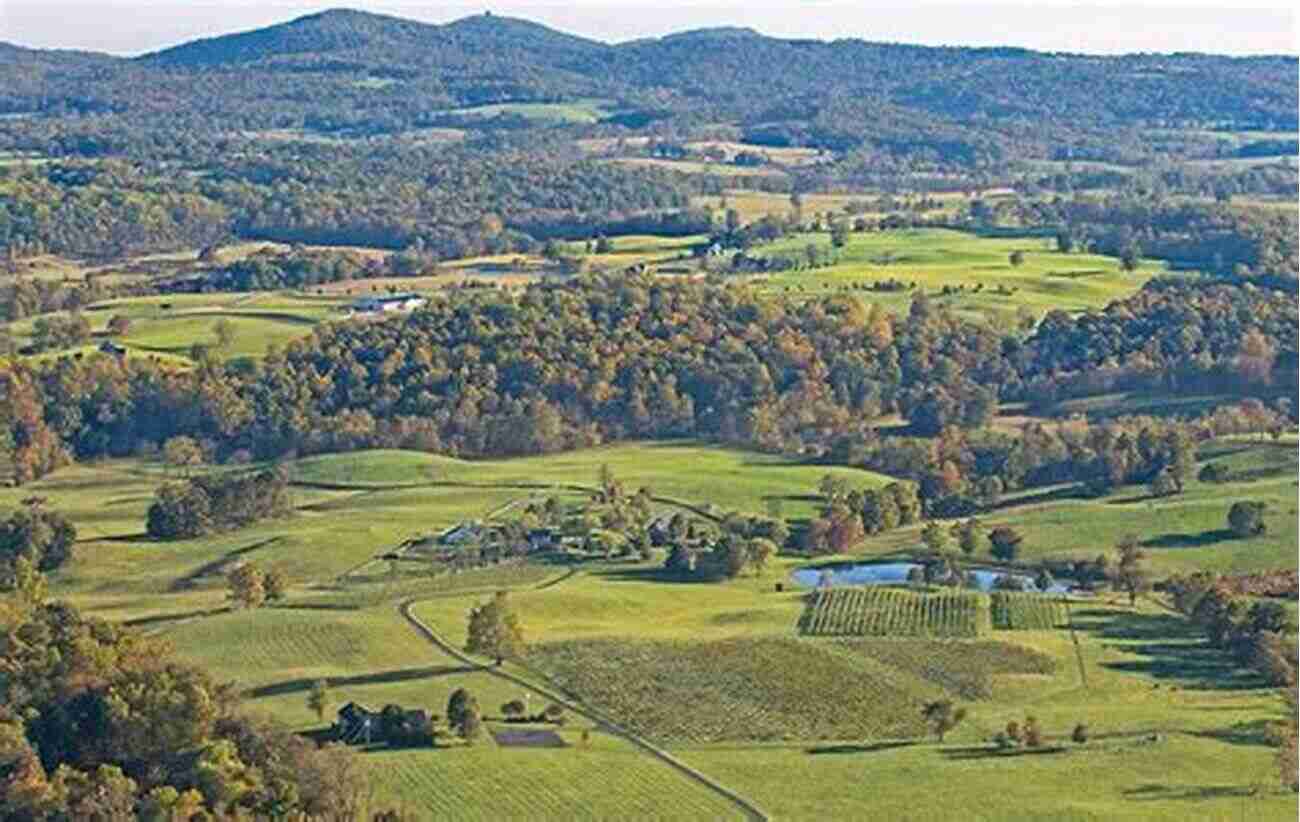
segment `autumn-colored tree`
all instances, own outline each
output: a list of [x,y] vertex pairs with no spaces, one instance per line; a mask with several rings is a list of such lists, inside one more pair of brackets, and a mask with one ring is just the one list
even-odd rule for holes
[[277,567],[273,567],[266,570],[263,576],[263,584],[265,591],[266,600],[270,602],[277,602],[283,600],[286,594],[287,579],[283,570]]
[[506,591],[498,591],[491,600],[472,609],[469,614],[466,651],[493,657],[499,666],[505,659],[515,658],[524,651],[525,644],[523,630]]
[[952,701],[947,699],[943,699],[927,703],[921,712],[925,720],[935,734],[939,742],[943,742],[946,735],[966,718],[967,712],[965,708],[955,707]]
[[266,593],[264,585],[264,577],[261,571],[252,562],[241,562],[230,569],[227,574],[228,598],[235,603],[236,607],[247,608],[255,608],[260,606],[266,601]]
[[921,534],[922,540],[930,551],[937,553],[944,551],[949,543],[949,530],[936,520],[931,520],[924,527]]
[[1152,589],[1149,574],[1143,564],[1146,554],[1141,549],[1136,537],[1129,535],[1122,538],[1117,546],[1119,555],[1113,578],[1115,586],[1129,594],[1130,606],[1135,605],[1138,595]]

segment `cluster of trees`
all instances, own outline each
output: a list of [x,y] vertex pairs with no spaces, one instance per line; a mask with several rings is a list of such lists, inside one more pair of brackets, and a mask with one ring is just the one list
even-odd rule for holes
[[[970,222],[980,226],[1054,231],[1059,251],[1092,251],[1118,257],[1130,268],[1142,257],[1166,260],[1177,268],[1193,269],[1232,279],[1250,279],[1260,284],[1295,292],[1299,238],[1296,224],[1281,210],[1231,207],[1225,203],[1196,203],[1145,190],[1127,179],[1118,193],[1103,197],[1007,198],[992,201],[972,200],[966,208]],[[1294,192],[1294,178],[1288,188]]]
[[819,489],[825,502],[819,517],[812,520],[802,535],[802,549],[811,554],[829,554],[845,552],[868,536],[919,522],[924,515],[924,508],[917,483],[909,481],[890,483],[882,488],[852,489],[845,478],[828,473],[820,480]]
[[[1141,356],[1150,374],[1174,384],[1187,369],[1226,374],[1214,391],[1253,391],[1266,382],[1282,385],[1295,369],[1295,301],[1247,286],[1154,286],[1098,315],[1049,317],[1029,339],[938,309],[919,295],[902,318],[844,295],[802,302],[758,294],[748,289],[625,274],[534,285],[520,294],[459,292],[446,295],[429,310],[386,323],[329,323],[254,364],[209,362],[187,373],[156,364],[102,357],[66,358],[34,369],[22,364],[0,365],[0,422],[20,477],[38,476],[67,456],[123,455],[181,434],[211,443],[219,459],[241,454],[260,457],[372,447],[404,447],[462,455],[546,453],[626,438],[695,436],[781,452],[820,456],[916,480],[926,500],[952,499],[933,511],[940,516],[965,516],[973,499],[994,496],[980,481],[995,476],[1008,488],[1074,479],[1148,483],[1167,468],[1181,475],[1193,440],[1219,421],[1190,425],[1138,419],[1095,425],[1030,426],[1020,436],[977,430],[990,420],[998,400],[1060,395],[1062,385],[1093,386],[1115,358],[1083,353],[1129,346],[1128,368]],[[878,436],[869,421],[892,410],[911,418],[911,432],[930,438]],[[1237,415],[1249,425],[1263,416]]]
[[193,478],[185,481],[163,483],[156,492],[154,501],[148,509],[146,527],[148,534],[155,539],[177,539],[197,537],[214,531],[237,529],[263,519],[287,515],[291,509],[288,473],[281,468],[254,472],[218,473]]
[[104,277],[89,276],[79,281],[63,281],[45,278],[24,276],[19,272],[12,277],[6,277],[0,281],[0,320],[16,321],[29,317],[56,312],[76,312],[93,303],[116,297],[137,295],[148,290],[137,284],[113,283],[106,282]]
[[[866,439],[851,434],[837,439],[827,454],[832,461],[867,468],[912,481],[924,515],[942,518],[964,517],[996,507],[1005,491],[1068,482],[1082,483],[1085,494],[1100,495],[1121,484],[1168,482],[1176,493],[1194,475],[1197,444],[1214,433],[1205,423],[1145,417],[1121,417],[1093,424],[1079,419],[1052,425],[1029,423],[1016,433],[990,429],[964,430],[949,425],[933,437],[889,437]],[[906,523],[885,500],[876,501],[871,492],[859,492],[865,530],[870,534]]]
[[365,772],[352,754],[339,746],[318,747],[313,742],[239,713],[236,690],[177,660],[163,642],[81,614],[67,604],[44,601],[37,574],[0,599],[0,741],[0,814],[11,819],[163,819],[302,816],[313,818],[356,818],[367,794]]
[[1296,630],[1293,617],[1283,602],[1271,599],[1253,600],[1237,592],[1231,582],[1224,582],[1213,572],[1198,572],[1168,580],[1162,586],[1169,593],[1176,608],[1204,630],[1211,643],[1231,653],[1238,663],[1251,668],[1272,685],[1294,687],[1297,663],[1295,642],[1290,637]]
[[12,577],[15,563],[22,560],[41,572],[51,571],[62,566],[72,558],[77,536],[76,527],[68,517],[60,512],[46,507],[44,498],[28,497],[22,507],[12,512],[0,522],[0,577]]
[[[0,169],[8,194],[0,206],[0,247],[109,259],[151,251],[209,247],[235,237],[293,243],[372,246],[399,251],[416,247],[434,260],[535,250],[538,238],[618,224],[641,213],[686,210],[695,185],[665,171],[586,161],[575,149],[546,150],[546,145],[493,150],[414,144],[297,143],[287,146],[232,137],[204,147],[207,152],[194,163],[195,178],[176,174],[173,166],[148,154],[128,160],[99,161],[67,160],[36,167]],[[258,272],[236,272],[231,276],[257,278]]]
[[730,532],[717,538],[692,541],[675,541],[670,544],[664,567],[675,575],[706,581],[716,581],[736,578],[748,570],[760,575],[765,571],[767,564],[779,551],[780,547],[773,539],[757,536],[747,538],[738,533]]
[[228,598],[239,608],[257,608],[269,602],[277,602],[284,599],[287,585],[287,579],[283,571],[277,568],[271,568],[264,571],[255,562],[240,562],[231,567],[226,576],[228,591]]
[[1016,359],[1023,398],[1046,406],[1062,398],[1126,390],[1151,390],[1175,393],[1205,391],[1267,396],[1297,380],[1297,341],[1295,297],[1275,290],[1219,283],[1156,279],[1130,297],[1111,304],[1105,311],[1074,316],[1058,311],[1048,312],[1032,336],[1010,355]]

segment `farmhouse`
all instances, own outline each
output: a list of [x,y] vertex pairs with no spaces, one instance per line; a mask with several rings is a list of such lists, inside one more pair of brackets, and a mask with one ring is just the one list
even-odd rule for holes
[[423,709],[405,709],[397,705],[388,705],[381,711],[376,712],[359,703],[349,702],[339,709],[333,729],[334,738],[348,744],[411,744],[431,741],[433,734],[434,715]]
[[357,300],[349,307],[353,313],[371,314],[380,313],[401,313],[410,312],[427,305],[428,300],[424,297],[411,293],[378,297],[364,297]]
[[484,529],[476,522],[462,522],[441,535],[439,540],[442,544],[451,545],[458,545],[479,540],[484,536]]
[[380,729],[379,714],[358,703],[349,702],[338,710],[335,724],[333,729],[335,737],[339,740],[350,744],[367,743],[378,738]]

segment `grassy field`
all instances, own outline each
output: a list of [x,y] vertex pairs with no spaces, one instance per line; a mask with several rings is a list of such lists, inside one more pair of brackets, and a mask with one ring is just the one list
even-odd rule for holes
[[[519,460],[463,461],[398,450],[309,457],[294,463],[293,517],[201,539],[158,544],[143,537],[144,512],[165,471],[159,464],[128,460],[72,467],[20,489],[0,489],[0,509],[37,493],[75,520],[80,538],[74,562],[52,575],[53,591],[92,612],[167,636],[182,656],[238,683],[250,708],[303,731],[323,724],[306,706],[307,689],[316,678],[329,682],[331,711],[348,701],[426,707],[439,714],[455,687],[475,692],[494,731],[502,702],[521,697],[540,708],[550,687],[642,734],[782,819],[941,818],[957,806],[976,819],[1081,819],[1294,818],[1295,797],[1277,793],[1263,727],[1281,712],[1277,698],[1153,598],[1132,609],[1116,594],[1060,601],[1013,595],[1002,619],[990,596],[965,592],[983,616],[976,638],[907,638],[907,623],[881,637],[799,636],[809,596],[787,580],[806,560],[779,556],[767,572],[722,583],[685,582],[661,572],[660,562],[512,565],[433,577],[390,573],[399,564],[370,561],[412,536],[437,532],[530,496],[593,486],[602,463],[630,488],[648,484],[659,495],[703,506],[761,512],[778,500],[786,516],[805,516],[817,506],[814,490],[826,467],[688,442],[632,444]],[[729,818],[735,806],[585,719],[573,716],[560,732],[567,748],[507,748],[488,738],[475,747],[366,751],[379,806],[402,806],[417,818]],[[985,518],[1022,529],[1028,557],[1106,551],[1129,525],[1147,541],[1156,575],[1199,567],[1243,568],[1294,567],[1294,448],[1230,439],[1205,446],[1201,456],[1247,478],[1217,486],[1193,482],[1181,499],[1149,501],[1141,489],[1122,489],[1102,500],[1022,500]],[[467,610],[499,587],[508,587],[531,647],[524,660],[503,667],[532,684],[515,685],[439,651],[405,623],[396,605],[415,598],[415,614],[453,644],[463,643]],[[248,559],[285,568],[291,583],[285,603],[250,611],[231,611],[221,577],[232,563]],[[1160,535],[1221,527],[1228,502],[1238,496],[1273,500],[1266,537],[1177,547]],[[989,741],[1009,720],[1035,715],[1049,737],[1043,753],[998,753]],[[970,713],[940,746],[925,732],[920,706],[939,698],[953,699]],[[910,596],[909,624],[930,625],[935,595],[877,589],[872,596],[899,613]],[[869,540],[869,556],[916,550],[916,534],[905,531]],[[869,472],[835,469],[859,487],[888,481]],[[1077,722],[1087,723],[1092,739],[1082,747],[1067,739]]]
[[[778,818],[941,818],[954,807],[971,807],[977,818],[1162,819],[1219,818],[1246,802],[1250,813],[1265,820],[1294,816],[1294,798],[1275,791],[1271,755],[1262,738],[1263,721],[1278,715],[1281,705],[1180,619],[1152,603],[1131,610],[1107,596],[1072,603],[1077,647],[1066,629],[995,631],[984,640],[795,640],[777,613],[791,619],[797,603],[750,578],[718,586],[655,583],[652,572],[587,572],[549,589],[514,594],[516,608],[534,644],[523,675],[545,677],[647,734],[670,740],[675,754],[744,793]],[[924,738],[918,712],[921,702],[946,695],[967,706],[971,714],[941,747]],[[1034,714],[1048,736],[1043,754],[999,755],[987,741],[1011,719],[1021,721]],[[465,598],[422,602],[418,614],[455,641],[463,635]],[[1064,793],[1040,809],[1024,807],[1021,781],[1036,782],[1035,797]],[[1087,723],[1093,739],[1083,746],[1067,741],[1072,727]],[[1085,796],[1066,790],[1081,772],[1090,775]]]
[[590,124],[598,122],[613,113],[610,100],[588,99],[559,103],[504,103],[454,109],[435,113],[472,118],[491,118],[499,116],[517,116],[535,122]]
[[[1295,442],[1275,444],[1270,441],[1225,439],[1206,443],[1199,451],[1198,469],[1211,462],[1221,462],[1230,470],[1229,482],[1211,483],[1190,479],[1181,495],[1153,499],[1145,486],[1124,486],[1099,499],[1082,499],[1068,494],[1069,488],[1030,490],[1011,495],[996,509],[979,517],[988,528],[1006,524],[1024,534],[1019,561],[1031,564],[1043,559],[1090,559],[1101,553],[1113,553],[1120,539],[1133,534],[1144,547],[1148,565],[1157,577],[1203,570],[1231,573],[1297,567],[1297,471]],[[860,552],[865,557],[887,557],[923,551],[919,530],[911,527],[867,538]],[[1265,534],[1247,539],[1235,538],[1227,528],[1227,510],[1238,500],[1265,501]]]
[[[1101,307],[1134,291],[1163,267],[1146,262],[1134,273],[1123,272],[1115,258],[1089,254],[1066,254],[1056,251],[1050,238],[988,238],[939,228],[851,234],[835,265],[811,270],[786,272],[762,277],[764,288],[785,293],[814,294],[842,291],[900,310],[915,296],[913,291],[883,292],[852,290],[854,285],[890,280],[914,283],[940,303],[961,312],[989,314],[1011,313],[1023,307],[1038,313],[1053,309],[1075,311]],[[760,255],[799,254],[810,243],[830,249],[829,234],[799,234],[760,248]],[[945,297],[935,294],[944,287],[963,287],[968,290]],[[1024,263],[1014,267],[1008,259],[1013,251],[1023,251]]]
[[701,506],[761,513],[775,503],[785,516],[805,516],[815,510],[817,483],[827,472],[842,477],[860,488],[887,484],[890,478],[868,471],[806,463],[775,455],[762,454],[685,441],[622,444],[553,455],[502,460],[460,460],[408,451],[376,451],[308,458],[298,462],[295,476],[306,482],[355,485],[379,485],[428,483],[518,486],[544,494],[552,486],[574,484],[594,487],[600,467],[605,464],[628,489],[647,487],[656,495],[687,500]]
[[[263,355],[271,345],[281,345],[307,335],[316,323],[341,316],[337,310],[346,303],[345,298],[275,293],[251,294],[186,294],[116,299],[94,304],[82,311],[96,337],[106,337],[108,321],[115,316],[123,316],[130,321],[129,331],[111,340],[135,354],[186,356],[194,344],[209,345],[217,356],[228,358]],[[29,343],[35,317],[10,324],[11,333],[20,345]],[[234,334],[230,348],[220,349],[214,329],[217,322],[224,319],[232,325]]]
[[[706,195],[696,198],[694,205],[716,209],[733,208],[739,213],[742,222],[748,223],[768,215],[785,217],[794,210],[789,194],[734,188],[726,191],[724,195]],[[806,193],[801,195],[803,213],[807,216],[818,214],[840,215],[851,202],[864,202],[872,203],[879,198],[880,192],[863,192],[843,193]],[[958,205],[967,200],[966,194],[958,192],[939,192],[927,196],[943,203],[943,208],[928,213],[936,215],[953,213]],[[1003,196],[1006,192],[998,190],[985,193],[987,197]],[[861,216],[872,218],[884,217],[882,213],[869,212]]]

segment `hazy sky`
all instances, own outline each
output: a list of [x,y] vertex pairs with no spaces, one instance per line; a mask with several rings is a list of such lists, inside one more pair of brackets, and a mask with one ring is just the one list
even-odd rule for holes
[[1193,2],[1080,3],[1048,0],[1032,3],[992,0],[963,4],[940,0],[921,0],[905,5],[897,0],[881,3],[816,0],[687,1],[509,0],[473,3],[451,0],[434,4],[401,0],[9,0],[0,0],[0,40],[36,47],[80,48],[132,55],[195,38],[254,28],[332,7],[357,8],[438,23],[485,11],[531,19],[564,31],[607,41],[618,41],[713,25],[745,25],[774,36],[832,39],[843,37],[926,44],[1014,45],[1046,50],[1092,53],[1194,51],[1235,54],[1297,53],[1294,4],[1272,0],[1246,0],[1253,8],[1232,8],[1228,0],[1217,6]]

